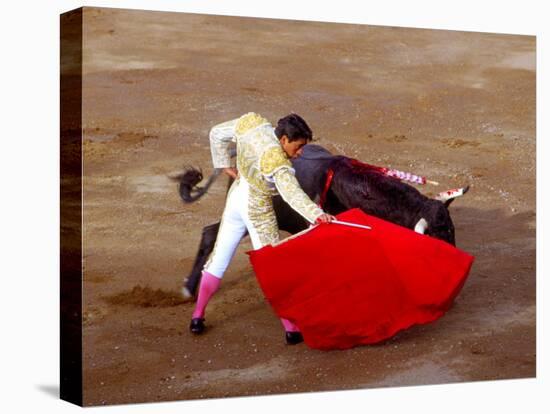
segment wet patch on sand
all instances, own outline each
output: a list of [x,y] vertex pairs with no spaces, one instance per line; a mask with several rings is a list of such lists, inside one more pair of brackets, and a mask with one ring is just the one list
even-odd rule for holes
[[[449,362],[441,363],[432,360],[427,359],[423,360],[416,360],[408,363],[406,368],[396,373],[394,373],[381,380],[376,382],[376,386],[386,387],[395,386],[420,385],[437,384],[457,382],[463,381],[463,377],[449,367]],[[362,388],[369,388],[373,384],[368,384]]]
[[168,177],[164,175],[154,175],[152,176],[136,176],[129,179],[129,183],[133,186],[134,191],[141,193],[175,193],[175,186],[173,181]]
[[536,52],[531,51],[525,52],[513,53],[501,60],[497,65],[505,68],[514,69],[522,69],[532,71],[536,71]]
[[223,369],[211,371],[195,372],[188,375],[187,382],[183,384],[183,388],[198,388],[208,386],[215,384],[221,387],[230,387],[236,383],[248,383],[253,384],[259,382],[280,381],[286,378],[293,376],[293,367],[281,356],[272,359],[264,363],[256,364],[246,368],[230,369]]
[[516,326],[529,326],[535,320],[536,314],[536,305],[531,305],[526,307],[510,302],[506,302],[493,309],[487,309],[482,313],[477,315],[475,326],[482,326],[485,331],[493,333],[503,332],[507,332]]

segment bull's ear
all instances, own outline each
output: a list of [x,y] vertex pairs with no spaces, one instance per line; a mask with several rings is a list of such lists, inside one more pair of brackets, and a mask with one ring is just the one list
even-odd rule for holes
[[416,224],[414,230],[416,232],[424,235],[428,227],[428,222],[423,218],[421,218]]

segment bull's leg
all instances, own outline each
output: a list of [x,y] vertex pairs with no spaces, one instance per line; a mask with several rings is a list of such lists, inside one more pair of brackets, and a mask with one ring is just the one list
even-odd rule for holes
[[[199,249],[191,272],[185,280],[185,282],[182,293],[185,298],[190,298],[191,296],[195,296],[202,275],[202,271],[207,260],[215,245],[220,225],[220,222],[204,227],[202,233]],[[230,177],[228,181],[227,192],[229,190],[234,181],[234,179]]]
[[283,231],[289,232],[291,234],[295,234],[307,228],[308,224],[306,220],[290,207],[280,196],[273,197],[273,204],[278,224],[279,229]]
[[202,228],[203,229],[199,247],[193,267],[190,274],[186,279],[183,289],[183,296],[188,298],[195,295],[198,285],[199,285],[203,268],[208,258],[214,247],[220,225],[220,222]]

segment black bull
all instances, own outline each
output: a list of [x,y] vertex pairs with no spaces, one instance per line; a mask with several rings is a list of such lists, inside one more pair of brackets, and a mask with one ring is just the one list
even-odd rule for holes
[[[334,175],[323,206],[324,211],[334,215],[352,208],[360,208],[366,213],[445,241],[455,245],[455,229],[448,210],[451,200],[444,202],[426,197],[413,187],[394,178],[386,176],[374,170],[360,169],[353,165],[350,158],[343,156],[335,156],[319,145],[310,144],[305,146],[302,156],[292,161],[296,176],[302,188],[312,200],[318,200],[323,192],[328,170],[332,169]],[[185,282],[184,295],[195,295],[203,267],[214,246],[220,224],[219,222],[203,228],[199,249],[192,270]],[[279,228],[292,234],[302,231],[308,227],[307,221],[297,213],[279,196],[274,196],[273,201]],[[187,203],[195,201],[204,194],[215,177],[211,178],[204,188],[195,187],[202,179],[202,174],[195,169],[190,169],[176,178],[179,182],[179,190],[182,200]]]

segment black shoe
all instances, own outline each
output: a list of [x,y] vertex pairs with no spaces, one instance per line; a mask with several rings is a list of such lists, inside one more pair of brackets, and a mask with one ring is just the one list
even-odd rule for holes
[[190,329],[191,333],[196,334],[201,334],[204,332],[205,328],[204,322],[204,318],[192,318],[190,326]]
[[287,331],[286,334],[286,343],[289,345],[295,345],[300,343],[304,340],[302,335],[301,332],[296,331],[292,332]]

